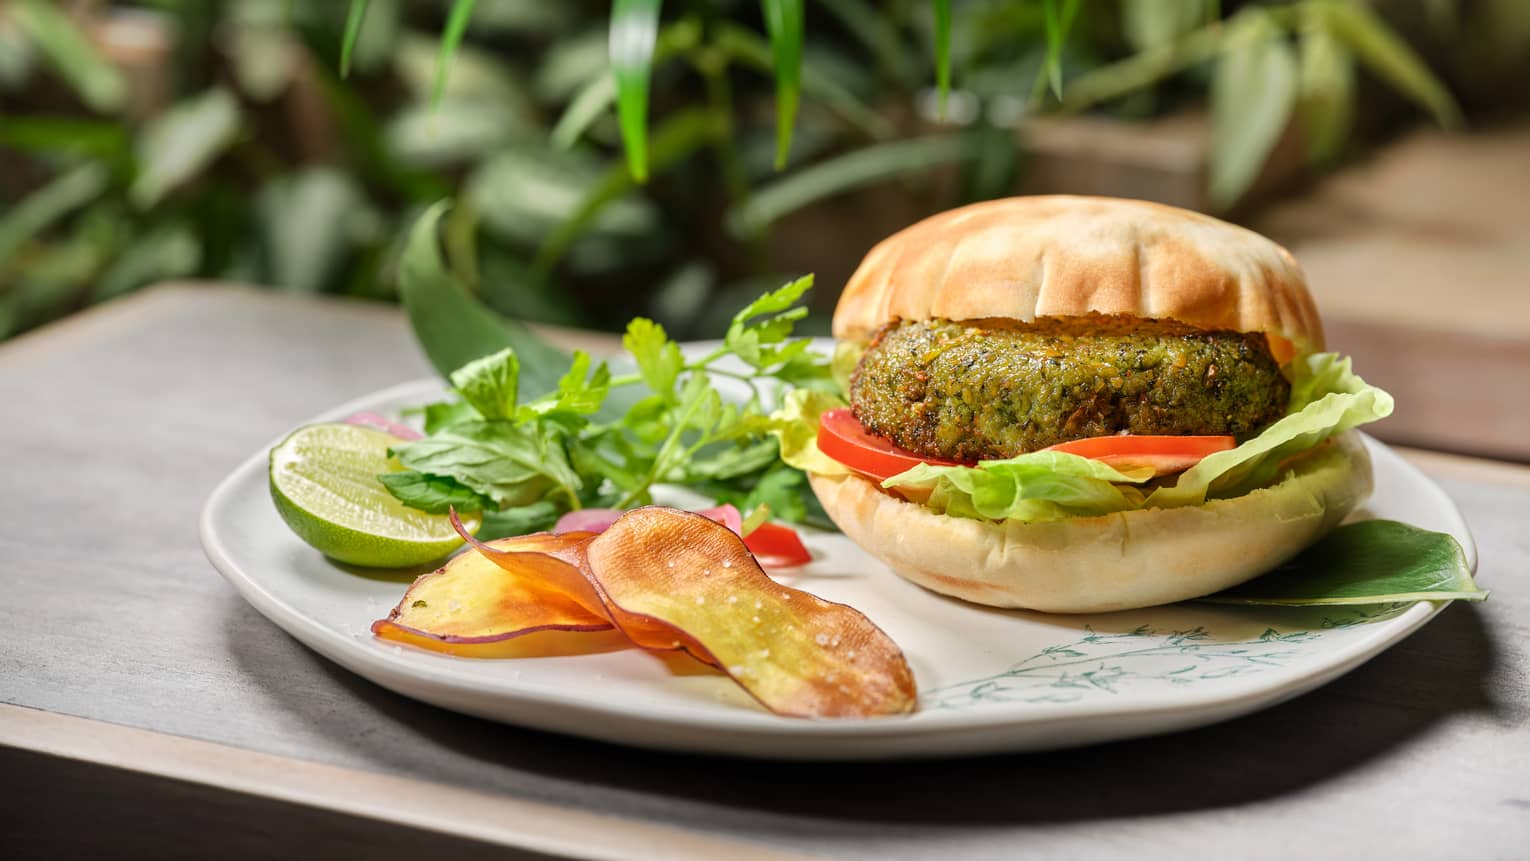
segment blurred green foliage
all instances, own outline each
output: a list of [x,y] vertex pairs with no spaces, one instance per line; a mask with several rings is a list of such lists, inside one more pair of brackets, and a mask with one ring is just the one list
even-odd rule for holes
[[[945,205],[1012,193],[1021,164],[1014,127],[1038,112],[1108,111],[1126,117],[1154,115],[1209,97],[1215,135],[1209,192],[1218,204],[1238,198],[1293,120],[1303,129],[1314,163],[1329,163],[1346,152],[1362,68],[1451,125],[1459,119],[1454,100],[1414,52],[1359,0],[1221,3],[1216,0],[816,0],[692,0],[661,5],[657,0],[359,0],[340,2],[150,0],[135,2],[0,0],[0,337],[166,277],[248,280],[288,290],[396,299],[398,259],[412,222],[439,198],[457,200],[442,226],[447,262],[489,305],[516,318],[614,328],[642,312],[683,338],[709,334],[719,306],[783,275],[770,258],[770,234],[792,213],[864,188],[938,188]],[[1465,21],[1454,3],[1432,0],[1430,13]]]

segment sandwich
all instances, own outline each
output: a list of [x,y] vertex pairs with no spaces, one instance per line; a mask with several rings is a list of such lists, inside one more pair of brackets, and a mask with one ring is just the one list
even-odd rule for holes
[[1333,528],[1370,495],[1373,480],[1365,444],[1353,428],[1389,415],[1393,399],[1354,374],[1347,359],[1325,351],[1322,326],[1301,269],[1288,251],[1258,234],[1198,213],[1146,202],[1074,196],[1031,196],[984,202],[936,215],[885,239],[867,255],[841,294],[832,322],[842,392],[793,391],[775,417],[784,460],[804,470],[827,514],[845,534],[902,577],[937,592],[987,605],[1066,613],[1100,612],[1176,602],[1225,590],[1278,566]]

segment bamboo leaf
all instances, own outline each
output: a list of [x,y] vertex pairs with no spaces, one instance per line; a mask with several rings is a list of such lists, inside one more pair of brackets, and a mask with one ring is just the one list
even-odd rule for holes
[[740,236],[757,235],[776,220],[810,203],[901,175],[925,171],[935,166],[972,157],[973,151],[963,135],[943,135],[872,145],[807,167],[761,188],[727,215],[729,230]]
[[[804,93],[859,129],[869,137],[880,140],[893,136],[897,132],[891,121],[836,81],[832,75],[817,66],[810,58],[804,57],[804,70],[801,85]],[[773,67],[769,46],[757,34],[741,27],[724,23],[717,28],[714,43],[732,59],[769,72]]]
[[[14,22],[13,18],[0,17],[0,91],[14,91],[26,86],[36,62],[35,51],[30,40]],[[0,332],[7,331],[5,321],[0,319]],[[0,318],[4,317],[4,308],[0,305]]]
[[[626,171],[620,166],[611,167],[570,217],[550,234],[538,249],[534,262],[535,271],[544,276],[567,252],[572,245],[595,221],[605,207],[632,191],[639,179],[632,174],[630,167]],[[726,128],[726,120],[704,109],[693,109],[667,119],[654,135],[652,167],[655,172],[662,171],[696,150],[721,133]]]
[[183,100],[152,120],[139,134],[134,147],[140,170],[129,191],[130,198],[139,208],[147,208],[159,202],[166,194],[190,180],[211,163],[235,140],[240,131],[241,117],[237,101],[230,92],[219,86],[199,95]]
[[1223,25],[1215,24],[1187,34],[1175,41],[1157,48],[1145,50],[1125,59],[1093,70],[1072,80],[1066,88],[1060,109],[1062,113],[1076,113],[1148,87],[1214,57],[1221,50],[1225,31]]
[[90,302],[100,302],[128,292],[141,286],[164,279],[194,275],[202,260],[202,247],[196,233],[186,224],[180,222],[155,227],[134,237],[132,242],[112,264],[102,272],[89,292]]
[[859,40],[877,59],[877,63],[883,73],[902,84],[909,85],[914,82],[907,57],[909,53],[904,47],[897,28],[889,16],[864,0],[821,0],[821,4],[829,14],[836,18],[848,33]]
[[1297,108],[1310,162],[1321,165],[1331,162],[1341,154],[1351,126],[1355,89],[1355,71],[1353,57],[1346,47],[1325,30],[1313,28],[1303,32],[1300,44],[1299,69],[1300,91]]
[[115,112],[124,105],[127,95],[127,84],[120,72],[101,55],[89,38],[59,6],[34,0],[22,0],[11,5],[16,21],[55,70],[92,110],[103,112]]
[[350,0],[341,49],[340,64],[340,73],[342,78],[348,77],[351,65],[351,60],[355,45],[360,35],[367,11],[369,0]]
[[614,0],[610,27],[609,47],[611,67],[615,82],[620,126],[631,177],[639,183],[646,182],[648,175],[647,126],[649,85],[657,37],[661,0]]
[[0,146],[31,153],[46,154],[53,157],[64,155],[84,155],[116,162],[125,158],[130,149],[127,129],[118,121],[53,115],[31,116],[6,116],[0,127]]
[[[603,68],[598,76],[591,79],[579,90],[555,125],[550,137],[555,146],[566,149],[572,146],[607,108],[616,101],[616,83],[608,68]],[[654,53],[654,62],[658,63],[694,47],[701,38],[701,27],[695,19],[686,18],[668,25],[659,32]]]
[[365,211],[366,203],[362,190],[350,175],[331,167],[314,166],[266,183],[255,195],[254,215],[262,241],[267,277],[278,289],[310,293],[321,291],[343,266],[350,248],[349,230],[353,221]]
[[949,0],[932,0],[934,19],[934,47],[937,87],[937,109],[939,118],[943,120],[946,115],[946,108],[950,89],[951,75],[951,12]]
[[1461,112],[1453,96],[1414,51],[1368,7],[1351,3],[1323,2],[1314,6],[1315,14],[1320,16],[1325,28],[1373,72],[1430,112],[1443,128],[1456,128],[1462,123]]
[[779,171],[786,167],[800,97],[801,85],[804,15],[803,0],[761,0],[767,29],[770,36],[776,82],[776,139],[775,168]]
[[18,202],[0,214],[0,271],[19,247],[53,224],[91,201],[106,189],[110,177],[105,167],[98,162],[87,162],[60,175]]
[[442,35],[438,54],[436,72],[431,101],[433,105],[439,103],[445,88],[448,71],[465,33],[475,5],[475,0],[454,0]]
[[1044,71],[1051,90],[1055,98],[1062,99],[1062,51],[1077,14],[1080,0],[1044,0],[1044,25],[1046,40],[1046,51],[1044,65]]
[[562,150],[573,146],[589,127],[616,100],[616,86],[614,78],[607,72],[588,82],[569,104],[550,133],[551,143]]
[[1208,5],[1204,0],[1121,0],[1121,30],[1128,43],[1136,50],[1141,51],[1162,47],[1171,43],[1207,21]]
[[1213,146],[1209,168],[1208,195],[1215,206],[1226,207],[1235,202],[1254,182],[1290,119],[1297,92],[1297,63],[1281,32],[1262,10],[1251,6],[1238,15],[1212,77],[1211,94]]
[[449,204],[442,200],[425,212],[412,227],[400,264],[400,292],[418,343],[438,372],[444,377],[468,362],[507,348],[513,349],[522,363],[518,389],[528,399],[556,389],[558,380],[566,370],[571,358],[539,337],[523,324],[501,317],[482,304],[446,265],[441,255],[438,228]]

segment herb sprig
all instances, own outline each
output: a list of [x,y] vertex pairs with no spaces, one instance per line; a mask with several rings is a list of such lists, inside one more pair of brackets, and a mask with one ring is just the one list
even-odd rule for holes
[[[520,364],[510,347],[467,363],[449,376],[459,399],[421,407],[427,436],[391,449],[406,470],[380,477],[390,492],[405,504],[435,514],[449,509],[485,512],[485,534],[522,532],[542,528],[567,511],[592,506],[625,508],[650,503],[655,484],[681,484],[750,510],[765,505],[778,517],[799,521],[812,517],[801,474],[781,462],[768,413],[787,387],[832,388],[828,359],[809,350],[810,341],[792,336],[795,323],[808,313],[797,304],[813,283],[809,275],[765,294],[735,314],[721,344],[701,357],[689,360],[660,324],[644,318],[633,319],[622,340],[633,370],[615,376],[608,365],[578,351],[554,390],[526,401],[519,400]],[[742,400],[724,399],[717,386],[726,378],[748,393]]]

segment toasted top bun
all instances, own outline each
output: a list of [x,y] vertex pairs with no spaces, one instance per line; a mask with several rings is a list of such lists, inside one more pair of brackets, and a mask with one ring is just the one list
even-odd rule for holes
[[1368,454],[1357,432],[1348,431],[1299,459],[1280,483],[1233,498],[1212,500],[1200,506],[1138,509],[1109,515],[1038,522],[993,522],[943,515],[889,494],[859,475],[829,476],[809,474],[810,484],[830,517],[849,538],[908,580],[932,590],[977,603],[1058,613],[1106,612],[1175,602],[1219,592],[1257,576],[1284,562],[1329,531],[1371,494],[1372,474]]
[[1298,264],[1284,248],[1253,232],[1189,210],[1141,201],[1081,196],[1026,196],[982,202],[929,217],[885,239],[870,251],[844,288],[833,319],[833,334],[841,340],[864,341],[879,326],[892,320],[1007,318],[1028,321],[1040,317],[1077,316],[1092,312],[1177,320],[1200,328],[1268,333],[1278,359],[1322,350],[1322,326]]

